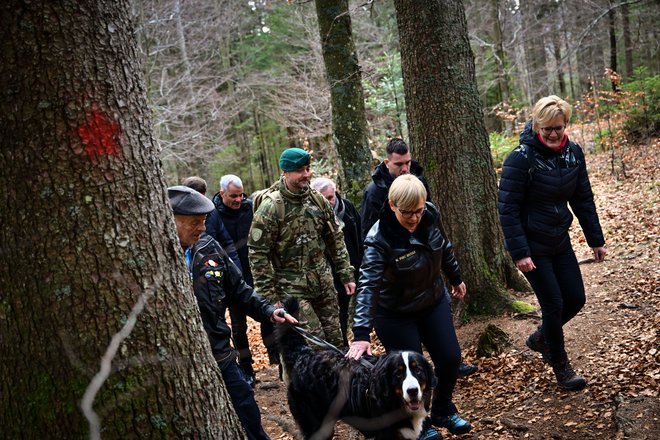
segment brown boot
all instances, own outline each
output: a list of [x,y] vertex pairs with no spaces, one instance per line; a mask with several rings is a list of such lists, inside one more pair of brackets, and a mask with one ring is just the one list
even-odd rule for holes
[[551,364],[559,386],[564,389],[572,391],[577,391],[582,389],[585,387],[586,383],[585,379],[581,376],[577,375],[570,364],[568,357]]
[[551,359],[550,350],[546,343],[544,338],[539,327],[534,333],[530,334],[526,341],[526,345],[532,350],[541,353],[543,359],[545,363],[551,364]]

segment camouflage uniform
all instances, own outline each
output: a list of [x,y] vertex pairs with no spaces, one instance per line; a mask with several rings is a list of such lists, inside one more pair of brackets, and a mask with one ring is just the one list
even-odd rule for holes
[[308,321],[309,331],[339,347],[343,345],[340,329],[337,298],[333,283],[332,271],[326,259],[326,251],[332,260],[343,283],[353,282],[353,269],[350,265],[341,228],[329,203],[321,196],[316,198],[324,203],[321,209],[313,199],[309,188],[298,195],[288,191],[282,176],[277,187],[284,204],[284,219],[280,219],[274,201],[269,197],[264,197],[255,212],[249,236],[249,258],[254,280],[254,287],[262,295],[275,303],[286,295],[291,295],[301,300],[301,321]]

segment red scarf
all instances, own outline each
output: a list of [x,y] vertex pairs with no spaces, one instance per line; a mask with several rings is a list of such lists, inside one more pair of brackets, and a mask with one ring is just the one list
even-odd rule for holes
[[550,146],[545,142],[544,141],[540,135],[541,134],[537,134],[537,137],[542,144],[548,148],[554,151],[559,151],[564,148],[568,140],[568,138],[567,134],[565,134],[561,143],[558,147],[552,147]]

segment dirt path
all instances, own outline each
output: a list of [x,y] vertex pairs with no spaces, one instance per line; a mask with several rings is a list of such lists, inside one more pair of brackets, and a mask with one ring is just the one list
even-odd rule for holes
[[[576,225],[573,231],[573,241],[583,273],[587,295],[587,306],[565,329],[567,349],[574,366],[588,381],[587,387],[581,392],[563,392],[556,387],[551,369],[543,364],[539,355],[527,349],[523,341],[539,322],[532,318],[520,320],[507,316],[466,324],[457,329],[466,360],[479,366],[479,373],[458,382],[454,397],[462,415],[473,423],[474,430],[462,438],[495,439],[613,439],[617,438],[660,439],[660,347],[658,342],[660,329],[660,229],[658,225],[660,194],[657,172],[660,167],[660,146],[657,140],[650,146],[631,149],[624,156],[626,179],[616,180],[612,175],[610,153],[591,154],[586,157],[609,252],[606,262],[599,264],[589,263],[590,251]],[[277,369],[268,365],[256,326],[252,324],[250,338],[255,357],[259,383],[256,390],[266,429],[272,439],[296,439],[296,428],[288,410],[284,388],[277,378]],[[498,358],[475,358],[476,336],[490,323],[496,324],[510,335],[513,345]],[[345,428],[340,427],[336,439],[350,438]],[[534,295],[521,295],[521,299],[536,305]],[[460,438],[443,431],[444,439]],[[621,161],[617,160],[614,168],[621,174]]]

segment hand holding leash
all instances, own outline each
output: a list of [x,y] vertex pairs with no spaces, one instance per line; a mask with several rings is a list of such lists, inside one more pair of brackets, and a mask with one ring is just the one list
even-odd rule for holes
[[286,322],[292,324],[297,324],[298,320],[291,315],[287,313],[286,309],[282,308],[277,308],[271,316],[271,321],[275,323],[284,323]]
[[345,356],[350,359],[360,360],[361,356],[366,352],[368,355],[372,355],[369,341],[353,341],[350,346],[348,351]]

